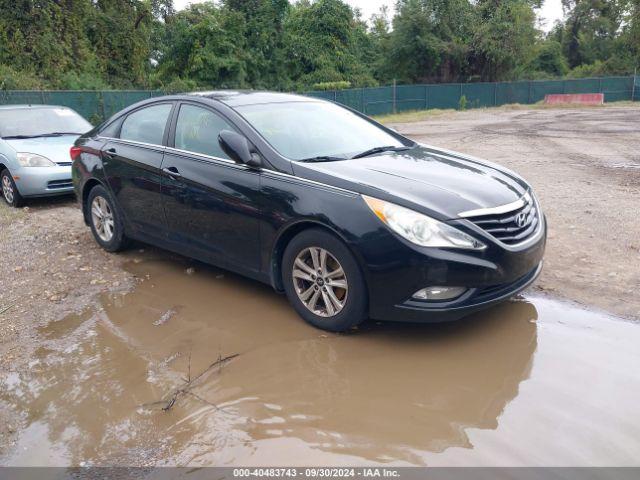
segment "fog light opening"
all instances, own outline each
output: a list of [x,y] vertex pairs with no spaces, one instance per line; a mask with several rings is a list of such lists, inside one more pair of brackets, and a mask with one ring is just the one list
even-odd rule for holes
[[436,301],[452,300],[460,296],[467,291],[466,287],[436,286],[431,286],[419,290],[412,295],[412,298],[417,300]]

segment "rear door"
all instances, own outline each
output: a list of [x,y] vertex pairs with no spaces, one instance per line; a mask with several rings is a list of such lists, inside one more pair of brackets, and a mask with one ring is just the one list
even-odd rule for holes
[[188,102],[182,102],[176,114],[162,166],[162,200],[167,220],[170,240],[186,245],[194,255],[207,261],[254,276],[260,268],[259,207],[260,185],[260,175],[258,171],[236,163],[228,158],[218,144],[218,135],[222,129],[237,130],[227,119],[213,109]]
[[161,177],[160,170],[165,149],[164,145],[168,134],[168,122],[174,103],[166,102],[140,108],[127,115],[121,124],[117,138],[107,138],[102,150],[105,172],[111,189],[124,213],[127,222],[139,235],[163,239],[166,233],[166,222],[160,199]]

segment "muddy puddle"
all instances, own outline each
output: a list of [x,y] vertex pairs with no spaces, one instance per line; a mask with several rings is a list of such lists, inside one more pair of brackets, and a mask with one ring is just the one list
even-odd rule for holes
[[325,334],[300,321],[283,298],[267,287],[199,264],[191,275],[185,271],[190,264],[160,256],[126,266],[142,280],[131,294],[101,297],[96,307],[41,329],[42,346],[26,371],[2,373],[0,397],[23,415],[24,424],[14,448],[0,462],[5,465],[358,465],[375,463],[393,465],[637,465],[640,452],[640,326],[542,297],[526,296],[454,324],[438,325],[369,324],[348,335]]

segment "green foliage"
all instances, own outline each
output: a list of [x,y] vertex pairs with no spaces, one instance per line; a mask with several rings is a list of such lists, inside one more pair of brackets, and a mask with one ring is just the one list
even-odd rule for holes
[[390,36],[390,61],[398,78],[404,82],[433,81],[454,81],[462,79],[467,72],[467,66],[472,47],[473,29],[477,21],[477,14],[472,4],[467,0],[399,0],[397,4],[398,13],[393,20],[393,31]]
[[337,81],[335,82],[323,82],[317,83],[312,85],[312,89],[318,91],[339,90],[348,89],[352,86],[351,82],[345,81]]
[[520,64],[526,64],[533,58],[538,33],[535,27],[535,14],[530,3],[524,0],[479,0],[478,5],[479,22],[474,33],[474,45],[478,60],[477,68],[483,79],[488,81],[509,80],[517,78],[515,74]]
[[462,95],[459,100],[458,109],[462,111],[466,110],[467,106],[467,100],[466,95]]
[[158,68],[158,77],[169,84],[179,79],[190,81],[199,86],[234,87],[243,87],[247,85],[247,60],[245,31],[246,27],[245,20],[242,14],[233,10],[217,7],[212,3],[192,5],[184,11],[178,13],[167,26]]
[[542,0],[398,0],[393,17],[385,7],[367,22],[343,0],[228,0],[206,1],[176,12],[172,0],[0,0],[0,88],[67,89],[150,88],[173,92],[209,88],[260,88],[301,91],[322,88],[364,87],[391,83],[394,79],[402,83],[466,82],[630,74],[640,65],[640,0],[561,0],[567,16],[546,35],[537,29],[535,12]]
[[45,88],[45,82],[33,74],[27,72],[14,70],[12,67],[4,65],[0,65],[0,90],[33,90]]
[[284,23],[284,39],[283,44],[286,69],[290,82],[298,88],[304,88],[319,82],[348,81],[355,86],[368,86],[376,84],[370,69],[361,56],[362,49],[367,47],[366,27],[349,6],[340,0],[319,0],[312,2],[302,0],[292,6],[291,10]]
[[561,43],[555,40],[548,39],[539,45],[533,59],[528,65],[528,71],[536,73],[538,77],[544,77],[563,76],[567,74],[569,70],[566,58],[563,56]]

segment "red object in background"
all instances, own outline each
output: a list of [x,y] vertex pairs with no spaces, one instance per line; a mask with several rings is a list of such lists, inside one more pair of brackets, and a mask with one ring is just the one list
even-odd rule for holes
[[70,149],[70,156],[72,161],[74,161],[82,152],[81,148],[76,146],[72,146]]
[[589,94],[546,94],[544,100],[545,104],[560,104],[571,103],[591,105],[599,105],[604,103],[604,93],[591,93]]

